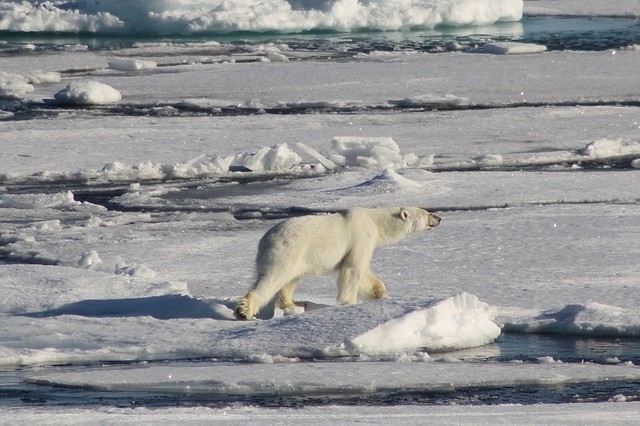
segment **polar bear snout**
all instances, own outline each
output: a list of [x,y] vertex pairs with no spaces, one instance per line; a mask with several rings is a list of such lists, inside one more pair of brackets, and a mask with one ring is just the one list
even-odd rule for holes
[[439,225],[441,221],[441,218],[435,214],[429,213],[428,220],[428,225],[431,227],[435,227]]

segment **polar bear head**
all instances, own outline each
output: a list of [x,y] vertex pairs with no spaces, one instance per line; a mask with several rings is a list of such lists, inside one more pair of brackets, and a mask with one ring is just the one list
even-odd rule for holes
[[404,221],[408,230],[408,234],[428,230],[439,225],[441,219],[440,217],[421,208],[415,207],[401,207],[399,215],[402,221]]
[[410,235],[428,230],[439,225],[442,218],[419,207],[393,207],[391,208],[373,209],[371,214],[375,217],[374,221],[377,222],[379,240],[378,244],[386,244],[395,242]]

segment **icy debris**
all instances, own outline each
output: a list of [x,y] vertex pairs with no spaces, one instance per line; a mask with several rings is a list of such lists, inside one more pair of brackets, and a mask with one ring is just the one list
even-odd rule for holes
[[277,62],[284,63],[289,62],[289,58],[286,56],[284,54],[272,51],[267,51],[265,54],[265,58],[270,62]]
[[607,401],[610,402],[627,402],[627,397],[622,394],[616,394]]
[[287,170],[297,165],[302,161],[299,155],[293,151],[285,144],[278,144],[271,147],[262,147],[255,153],[244,153],[237,156],[234,161],[236,165],[244,167],[250,170],[259,172],[268,171]]
[[212,111],[219,111],[223,108],[228,107],[232,107],[234,106],[232,101],[219,100],[215,99],[201,98],[189,98],[179,103],[178,106],[185,109],[197,110]]
[[118,275],[124,275],[139,278],[153,278],[157,274],[152,269],[142,264],[131,264],[125,263],[121,257],[117,256],[111,259],[103,260],[96,250],[89,250],[83,253],[78,263],[78,266],[83,269],[111,273]]
[[338,153],[330,157],[333,162],[348,167],[362,167],[371,169],[400,168],[415,164],[418,158],[414,156],[404,156],[400,153],[400,149],[396,142],[390,137],[365,137],[339,136],[332,139],[332,149]]
[[[577,151],[579,155],[586,156],[592,159],[601,159],[621,157],[629,157],[640,156],[640,143],[629,141],[626,142],[621,139],[599,139],[588,144],[584,147]],[[632,160],[630,164],[632,168],[640,168],[640,158],[637,158]]]
[[153,69],[157,66],[156,62],[152,61],[148,61],[133,59],[113,59],[108,62],[108,67],[115,70],[124,71],[137,71],[142,70]]
[[588,144],[583,148],[579,150],[579,154],[591,157],[596,158],[619,155],[621,153],[623,144],[622,139],[617,139],[613,140],[607,139],[599,139]]
[[361,101],[355,100],[338,100],[316,101],[311,101],[299,100],[301,101],[280,102],[276,103],[276,107],[294,110],[306,110],[310,109],[325,110],[334,109],[338,110],[354,109],[358,109],[363,108],[365,104]]
[[[399,169],[410,167],[421,167],[433,165],[433,156],[419,157],[413,153],[403,154],[393,139],[389,137],[335,137],[332,142],[334,152],[326,155],[302,143],[295,144],[293,150],[285,143],[261,147],[255,152],[245,152],[224,157],[220,156],[203,154],[185,162],[167,163],[155,163],[148,161],[131,165],[119,161],[107,162],[100,170],[83,170],[75,172],[59,173],[44,171],[30,176],[31,180],[38,178],[43,181],[70,180],[87,180],[132,181],[201,178],[213,175],[250,171],[258,173],[269,172],[290,172],[302,175],[317,174],[338,170],[342,167],[360,167],[374,170]],[[392,181],[391,172],[387,172],[386,179]],[[395,178],[396,183],[401,181]],[[301,155],[306,157],[304,161]]]
[[78,263],[79,266],[84,269],[93,269],[101,265],[102,262],[96,250],[90,250],[83,253]]
[[286,357],[279,355],[269,355],[265,353],[263,354],[259,354],[251,355],[247,357],[247,361],[263,364],[288,363],[296,363],[300,362],[300,358],[295,357],[291,358],[292,357]]
[[504,162],[502,155],[496,154],[487,154],[473,159],[475,162],[484,166],[501,166]]
[[169,164],[165,164],[161,166],[162,173],[169,178],[186,178],[194,176],[205,176],[213,174],[226,173],[231,165],[234,157],[207,156],[202,155],[184,163]]
[[326,169],[332,171],[336,170],[339,166],[325,156],[321,154],[316,150],[302,143],[297,143],[296,148],[303,153],[308,155],[320,163]]
[[547,50],[546,46],[537,44],[530,43],[508,42],[495,42],[484,44],[480,51],[484,53],[507,55],[514,54],[525,54],[540,53]]
[[107,85],[94,81],[80,81],[71,83],[53,96],[59,104],[68,105],[99,105],[115,103],[119,102],[122,98],[119,91]]
[[399,100],[389,100],[388,103],[395,106],[409,108],[417,108],[424,107],[435,108],[447,106],[450,107],[456,107],[469,106],[471,103],[468,98],[460,97],[450,94],[445,95],[425,95],[409,97]]
[[61,77],[60,73],[53,71],[35,71],[26,75],[26,79],[32,84],[37,85],[51,83],[57,83],[61,81]]
[[81,205],[82,203],[74,200],[74,194],[70,191],[51,194],[4,194],[0,195],[0,208],[29,209],[45,208],[58,209],[66,209],[75,207]]
[[537,361],[542,364],[560,364],[564,363],[560,360],[557,360],[550,356],[543,356],[537,358]]
[[29,84],[28,79],[21,75],[8,73],[0,71],[0,98],[21,99],[25,97],[27,93],[33,92],[34,88],[32,84]]

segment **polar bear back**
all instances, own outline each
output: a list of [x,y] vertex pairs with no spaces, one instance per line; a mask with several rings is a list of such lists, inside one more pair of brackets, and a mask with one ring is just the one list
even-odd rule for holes
[[262,238],[259,243],[257,260],[258,274],[262,275],[276,268],[287,268],[297,277],[305,275],[321,275],[334,271],[348,252],[353,240],[353,233],[349,229],[346,217],[342,214],[331,214],[327,215],[314,215],[292,218],[284,221],[270,229]]

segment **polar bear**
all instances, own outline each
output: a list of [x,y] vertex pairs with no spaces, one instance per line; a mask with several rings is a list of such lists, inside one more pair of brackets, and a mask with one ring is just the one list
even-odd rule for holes
[[239,299],[234,314],[237,319],[250,319],[275,297],[276,304],[280,309],[294,308],[293,295],[299,279],[305,276],[324,275],[338,271],[338,302],[342,304],[355,304],[359,296],[366,300],[382,298],[387,295],[385,286],[370,270],[370,263],[375,247],[392,243],[412,234],[428,230],[437,226],[441,220],[438,216],[418,207],[390,207],[373,209],[363,208],[352,208],[342,213],[304,216],[288,219],[271,228],[260,240],[256,262],[257,280],[249,292]]

